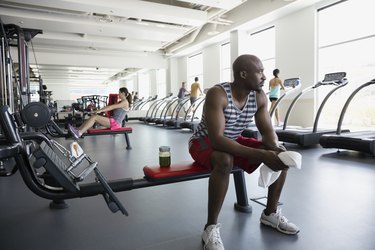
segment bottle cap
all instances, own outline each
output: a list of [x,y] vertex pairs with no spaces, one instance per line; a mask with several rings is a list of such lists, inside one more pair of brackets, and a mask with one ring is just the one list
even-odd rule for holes
[[169,152],[170,151],[170,147],[168,146],[160,146],[159,149],[160,152]]

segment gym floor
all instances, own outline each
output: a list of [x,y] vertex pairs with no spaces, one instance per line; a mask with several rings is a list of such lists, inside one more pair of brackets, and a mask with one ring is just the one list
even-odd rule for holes
[[[92,250],[152,250],[194,250],[203,249],[200,236],[206,219],[207,193],[208,179],[204,179],[139,189],[116,193],[128,211],[128,217],[118,213],[111,213],[102,197],[98,196],[68,200],[69,208],[61,210],[50,210],[48,201],[33,194],[26,186],[19,173],[9,177],[0,178],[0,250],[64,250],[69,249]],[[301,231],[297,236],[284,235],[270,228],[260,225],[259,219],[263,206],[250,200],[254,212],[248,214],[238,212],[232,207],[236,199],[232,178],[219,220],[222,225],[221,234],[226,249],[233,250],[258,249],[296,250],[343,249],[375,250],[375,215],[373,211],[375,203],[375,166],[373,157],[350,151],[342,151],[338,154],[336,149],[325,149],[318,147],[303,149],[288,143],[287,149],[300,152],[303,156],[302,170],[290,170],[281,198],[281,207],[285,216],[300,227]],[[187,142],[192,133],[186,131],[169,129],[147,125],[131,120],[128,125],[134,129],[130,137],[133,150],[126,150],[124,135],[87,137],[78,141],[86,153],[99,163],[99,168],[107,179],[141,178],[143,165],[158,165],[158,147],[162,145],[171,146],[172,162],[191,161],[187,147]],[[246,175],[248,198],[262,197],[266,195],[266,190],[257,186],[258,171],[250,175]],[[61,144],[70,145],[71,139],[60,139]]]

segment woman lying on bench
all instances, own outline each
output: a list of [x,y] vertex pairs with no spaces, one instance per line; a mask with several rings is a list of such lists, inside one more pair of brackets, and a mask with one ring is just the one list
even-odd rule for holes
[[[119,96],[120,102],[115,104],[109,105],[100,109],[93,111],[93,115],[88,119],[78,128],[73,127],[70,123],[68,126],[68,128],[72,136],[76,139],[80,137],[89,129],[94,126],[95,122],[107,128],[114,129],[121,128],[127,112],[132,102],[132,98],[126,87],[119,88]],[[108,112],[112,110],[112,115],[109,117],[102,116],[96,114],[104,112]]]

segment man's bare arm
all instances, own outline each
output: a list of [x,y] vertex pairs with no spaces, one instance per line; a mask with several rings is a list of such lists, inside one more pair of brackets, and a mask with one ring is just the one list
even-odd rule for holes
[[229,154],[243,157],[248,158],[251,162],[258,163],[263,162],[264,158],[270,153],[267,150],[250,148],[242,145],[237,142],[230,139],[224,136],[225,120],[224,109],[227,105],[227,99],[226,94],[222,88],[218,87],[213,87],[207,93],[205,102],[204,111],[209,138],[211,142],[213,149],[216,151],[224,152]]

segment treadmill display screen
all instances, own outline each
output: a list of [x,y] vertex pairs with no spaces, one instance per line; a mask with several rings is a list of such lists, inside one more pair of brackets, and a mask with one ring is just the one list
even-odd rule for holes
[[299,85],[300,85],[300,78],[288,78],[290,79],[285,79],[284,82],[284,86],[286,87],[290,87],[294,88]]
[[330,82],[334,81],[332,82],[340,81],[346,76],[346,72],[338,72],[334,73],[330,73],[325,75],[323,82]]

